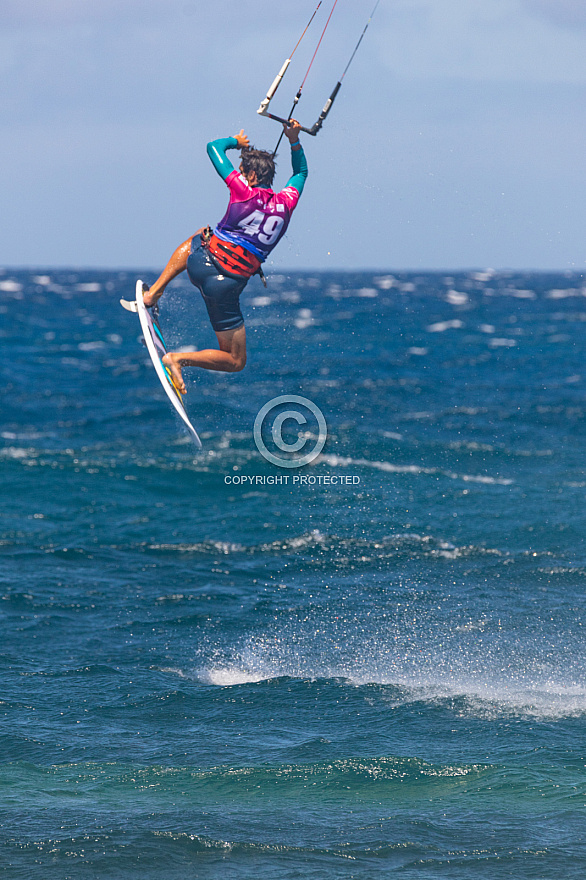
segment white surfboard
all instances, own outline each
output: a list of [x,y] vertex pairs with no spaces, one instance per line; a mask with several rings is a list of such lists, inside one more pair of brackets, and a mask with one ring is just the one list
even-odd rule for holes
[[195,429],[189,419],[183,401],[183,396],[176,387],[172,377],[162,360],[163,356],[167,353],[167,348],[157,319],[145,305],[143,298],[143,282],[139,279],[136,283],[136,297],[135,301],[120,300],[123,307],[130,311],[137,312],[140,322],[148,352],[160,382],[173,406],[191,435],[198,448],[202,447],[201,441]]

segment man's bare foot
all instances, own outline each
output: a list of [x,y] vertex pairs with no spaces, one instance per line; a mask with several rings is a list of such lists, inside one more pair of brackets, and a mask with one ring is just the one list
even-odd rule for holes
[[186,394],[187,389],[183,380],[180,361],[181,357],[179,354],[167,353],[162,359],[165,365],[172,377],[175,386],[181,394]]
[[147,308],[151,308],[157,301],[159,297],[158,296],[154,298],[154,293],[150,290],[149,286],[143,283],[143,302]]

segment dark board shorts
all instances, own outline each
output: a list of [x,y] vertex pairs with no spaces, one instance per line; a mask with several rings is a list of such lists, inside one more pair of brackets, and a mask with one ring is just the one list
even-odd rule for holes
[[217,332],[234,330],[243,325],[244,321],[239,302],[239,298],[249,279],[245,278],[240,279],[222,274],[220,269],[215,265],[206,249],[202,246],[200,236],[196,235],[192,240],[191,248],[187,263],[187,272],[192,284],[200,290],[206,306],[213,329]]

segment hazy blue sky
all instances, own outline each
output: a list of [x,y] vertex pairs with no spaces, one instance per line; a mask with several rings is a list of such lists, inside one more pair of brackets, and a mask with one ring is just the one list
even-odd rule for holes
[[[586,2],[582,0],[383,0],[321,135],[305,140],[311,176],[287,238],[274,253],[273,265],[294,268],[585,268],[586,199],[584,161],[586,89]],[[278,125],[255,115],[259,103],[308,19],[318,0],[214,0],[0,0],[0,186],[2,199],[0,265],[131,267],[161,267],[175,246],[203,224],[219,220],[226,206],[226,190],[206,158],[206,141],[245,129],[256,146],[274,147]],[[303,122],[312,123],[345,65],[374,4],[374,0],[340,0],[298,112]],[[273,105],[285,114],[333,0],[326,0]],[[288,150],[282,149],[277,183],[283,185],[289,173]]]

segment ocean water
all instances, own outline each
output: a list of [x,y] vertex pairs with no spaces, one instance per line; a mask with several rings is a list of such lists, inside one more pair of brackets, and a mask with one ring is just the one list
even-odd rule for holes
[[[584,345],[586,290],[581,274],[465,273],[345,273],[272,275],[266,291],[254,280],[243,296],[250,364],[237,375],[190,371],[186,406],[205,447],[198,454],[164,396],[141,344],[137,318],[118,307],[119,297],[133,298],[134,273],[81,270],[0,273],[1,346],[0,693],[0,875],[15,880],[295,878],[540,879],[586,877],[586,673],[584,631],[586,442]],[[280,395],[304,396],[324,413],[329,435],[321,455],[301,468],[281,468],[260,456],[252,432],[260,407]],[[162,301],[161,322],[172,347],[215,343],[199,295],[179,278]],[[300,438],[311,445],[317,435],[309,419]]]

